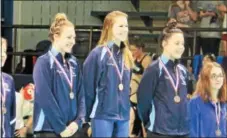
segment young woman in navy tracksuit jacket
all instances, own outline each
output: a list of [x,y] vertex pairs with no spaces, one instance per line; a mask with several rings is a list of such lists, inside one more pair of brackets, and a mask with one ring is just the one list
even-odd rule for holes
[[220,65],[215,62],[205,63],[201,71],[199,79],[197,85],[196,91],[194,96],[191,100],[189,104],[190,126],[190,137],[227,137],[227,127],[226,129],[227,122],[226,124],[227,118],[226,113],[227,91],[226,89],[227,87],[225,74],[223,69]]
[[37,137],[54,137],[59,136],[64,137],[77,136],[78,129],[82,124],[83,119],[85,115],[85,103],[83,85],[82,81],[82,77],[79,65],[76,58],[71,54],[71,50],[75,42],[75,31],[74,26],[67,18],[65,14],[60,13],[56,15],[55,20],[50,27],[50,31],[49,35],[52,42],[52,46],[50,50],[45,54],[39,57],[34,68],[33,77],[35,85],[34,113],[33,126],[34,132]]
[[92,50],[84,63],[83,70],[84,80],[84,84],[86,99],[87,120],[89,122],[91,118],[92,134],[93,137],[109,137],[113,136],[118,137],[127,137],[129,133],[129,120],[130,102],[129,98],[130,92],[130,69],[133,63],[133,59],[128,47],[127,38],[128,40],[128,28],[127,15],[119,11],[113,11],[106,16],[104,22],[103,28],[100,40],[98,46]]
[[161,45],[163,49],[163,52],[159,59],[154,62],[148,67],[143,76],[137,92],[138,98],[138,109],[139,115],[144,125],[147,129],[147,136],[150,137],[155,136],[153,137],[166,136],[164,137],[173,136],[177,136],[181,137],[189,135],[189,127],[187,109],[187,95],[188,91],[187,89],[188,77],[188,73],[186,69],[175,61],[180,58],[184,50],[184,36],[181,30],[176,27],[176,22],[170,22],[165,29],[164,27],[163,33],[161,39]]
[[[0,77],[1,79],[0,95],[1,99],[0,104],[1,108],[0,115],[0,125],[1,123],[0,137],[12,137],[14,136],[15,122],[16,121],[15,116],[16,112],[15,97],[15,89],[13,77],[1,71]],[[7,57],[6,52],[7,48],[7,44],[6,39],[2,38],[1,39],[1,66],[0,71],[2,67],[3,67]]]

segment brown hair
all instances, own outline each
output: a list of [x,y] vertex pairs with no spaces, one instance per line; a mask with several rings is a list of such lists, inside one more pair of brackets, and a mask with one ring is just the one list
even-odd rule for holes
[[67,26],[71,26],[74,27],[73,23],[68,20],[66,15],[63,13],[57,13],[55,16],[55,18],[52,24],[51,25],[49,32],[49,37],[52,42],[54,41],[54,36],[55,34],[60,35],[62,31],[63,27]]
[[200,76],[196,86],[196,91],[195,89],[194,95],[200,95],[204,101],[208,101],[211,95],[210,86],[210,77],[211,71],[213,67],[217,67],[221,69],[223,74],[223,80],[224,78],[223,85],[220,90],[218,96],[218,100],[219,98],[220,102],[226,102],[227,100],[227,85],[225,73],[222,67],[218,63],[214,62],[209,62],[204,65],[200,73]]
[[136,37],[130,40],[130,45],[132,45],[136,47],[137,48],[141,48],[143,51],[145,48],[145,44],[143,40],[139,37]]
[[[106,46],[108,42],[112,40],[113,34],[112,29],[115,22],[115,18],[121,16],[126,17],[124,18],[128,18],[128,15],[127,14],[120,11],[113,11],[109,13],[108,13],[104,20],[102,31],[100,39],[98,43],[101,46]],[[123,55],[125,60],[125,64],[127,68],[132,68],[134,63],[133,62],[133,58],[130,50],[129,49],[129,43],[127,39],[125,42],[124,40],[124,44],[125,46],[123,50]]]
[[206,54],[203,59],[203,61],[215,62],[216,60],[216,58],[214,54]]
[[183,33],[182,30],[177,27],[177,22],[175,21],[170,21],[172,22],[168,22],[166,26],[163,30],[160,36],[160,40],[159,38],[160,43],[160,47],[163,48],[162,43],[163,41],[169,39],[172,35],[174,33]]

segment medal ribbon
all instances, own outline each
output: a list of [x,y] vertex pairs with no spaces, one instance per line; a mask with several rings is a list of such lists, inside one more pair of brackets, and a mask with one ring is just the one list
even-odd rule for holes
[[73,82],[72,75],[73,77],[72,73],[72,70],[69,64],[70,76],[70,80],[66,73],[64,69],[57,59],[56,60],[56,56],[55,58],[54,56],[49,50],[49,53],[52,57],[59,68],[60,68],[63,73],[63,74],[66,79],[68,84],[69,84],[71,91],[73,90]]
[[174,81],[172,77],[169,72],[160,58],[159,59],[161,64],[164,69],[164,70],[168,76],[170,80],[171,84],[175,91],[175,92],[177,96],[177,91],[179,84],[179,75],[177,67],[176,70],[176,84],[175,86]]
[[113,54],[107,46],[106,45],[107,49],[107,50],[110,56],[114,63],[114,65],[116,69],[116,70],[122,84],[124,70],[124,59],[122,59],[122,69],[120,73],[120,69],[119,69],[116,61],[113,56]]
[[221,111],[220,102],[218,102],[218,107],[215,102],[214,106],[215,104],[215,110],[216,120],[218,127],[219,130],[220,121],[221,115]]
[[[6,90],[4,88],[4,80],[2,76],[1,80],[2,78],[2,85],[1,83],[2,87],[3,93],[0,92],[2,101],[2,105],[4,109],[5,108],[7,107],[4,107],[5,106],[6,96]],[[1,113],[2,119],[2,124],[6,123],[5,122],[5,116],[4,115],[2,116],[2,108],[2,107],[1,108],[0,111],[1,109],[0,113],[1,112],[0,115]],[[4,138],[5,136],[5,129],[4,124],[2,128],[3,131],[0,133]]]
[[3,92],[1,93],[0,93],[2,101],[3,106],[5,104],[6,96],[6,92],[4,88],[4,79],[2,77],[2,88]]

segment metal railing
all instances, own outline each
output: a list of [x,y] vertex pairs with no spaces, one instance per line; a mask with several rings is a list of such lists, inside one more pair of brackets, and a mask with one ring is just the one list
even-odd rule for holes
[[[11,29],[15,30],[13,32],[14,39],[13,37],[14,42],[13,43],[13,47],[16,49],[15,47],[17,46],[17,39],[18,29],[49,29],[50,26],[48,25],[3,25],[2,28],[7,29]],[[93,31],[94,32],[101,31],[102,26],[100,25],[93,26],[85,25],[83,26],[76,26],[76,31],[80,32],[90,32],[89,43],[89,50],[91,50],[92,42]],[[225,29],[221,28],[180,28],[184,31],[194,32],[194,46],[195,48],[196,37],[198,32],[221,32],[226,31]],[[162,31],[163,29],[163,27],[130,27],[128,28],[132,31]]]
[[[13,31],[13,45],[14,49],[13,52],[10,52],[7,54],[12,55],[14,56],[13,61],[12,68],[15,68],[15,56],[30,55],[39,55],[42,53],[34,53],[18,52],[14,50],[16,50],[17,42],[18,29],[49,29],[50,25],[3,25],[2,28],[7,29],[12,29]],[[92,26],[86,25],[82,25],[84,26],[76,26],[76,32],[89,32],[89,49],[88,47],[89,52],[91,51],[92,47],[92,43],[93,33],[96,32],[100,32],[102,28],[102,26],[100,25]],[[196,27],[198,28],[180,28],[184,31],[193,32],[193,51],[195,51],[196,41],[198,32],[222,32],[226,31],[226,29],[220,28],[200,28]],[[134,26],[128,28],[131,31],[162,31],[164,27],[132,27]],[[86,55],[75,55],[76,57],[85,58]],[[185,57],[187,60],[187,58],[190,59],[190,57]],[[14,71],[13,72],[14,74]]]

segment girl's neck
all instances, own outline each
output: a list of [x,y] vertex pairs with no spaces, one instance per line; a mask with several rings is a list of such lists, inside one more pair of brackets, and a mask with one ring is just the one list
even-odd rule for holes
[[220,91],[216,89],[212,89],[211,92],[211,100],[216,103],[217,102],[219,101],[218,96],[218,92]]
[[121,41],[119,40],[113,40],[114,43],[119,47],[120,47]]
[[163,54],[164,56],[170,60],[172,60],[174,63],[175,59],[170,56],[170,54],[164,51]]
[[57,44],[53,43],[52,47],[57,51],[60,53],[61,53],[62,57],[64,58],[65,54],[65,52],[61,50]]

